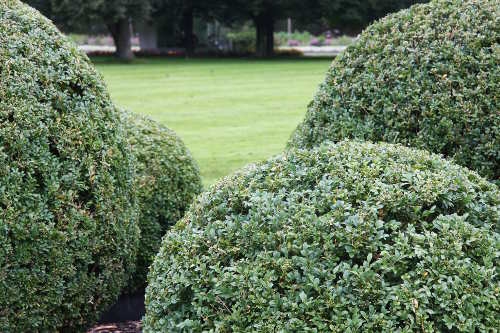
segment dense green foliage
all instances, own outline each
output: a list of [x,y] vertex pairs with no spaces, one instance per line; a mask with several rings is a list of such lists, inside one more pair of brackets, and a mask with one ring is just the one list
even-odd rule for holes
[[148,268],[159,249],[162,237],[168,228],[182,217],[194,198],[201,191],[202,186],[198,168],[184,144],[173,131],[143,116],[123,112],[123,119],[127,127],[128,138],[134,155],[136,159],[136,186],[138,193],[140,212],[139,225],[141,233],[136,269],[129,288],[134,290],[145,286]]
[[397,145],[344,142],[310,150],[293,150],[259,165],[252,166],[221,181],[197,199],[184,218],[165,235],[160,251],[151,267],[146,297],[145,332],[203,331],[232,332],[254,331],[271,332],[338,332],[447,331],[490,331],[499,327],[499,300],[500,194],[498,188],[473,172],[429,153]]
[[50,332],[60,329],[77,330],[97,318],[100,312],[114,301],[126,283],[134,267],[139,229],[136,223],[137,207],[133,185],[134,177],[131,155],[119,120],[101,79],[85,56],[63,37],[51,23],[37,12],[15,0],[0,0],[0,318],[0,332]]
[[474,1],[442,0],[423,5],[418,5],[385,18],[369,27],[355,44],[334,61],[324,81],[309,108],[306,118],[293,135],[289,145],[297,147],[312,147],[326,140],[337,141],[348,138],[402,143],[445,155],[452,158],[459,164],[475,170],[489,179],[498,180],[500,176],[500,109],[499,105],[500,79],[500,7],[497,0]]

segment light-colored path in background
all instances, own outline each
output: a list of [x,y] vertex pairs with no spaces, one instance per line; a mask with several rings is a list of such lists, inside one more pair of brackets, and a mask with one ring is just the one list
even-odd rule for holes
[[[295,50],[302,52],[304,56],[309,57],[333,57],[339,54],[345,50],[346,46],[322,46],[318,47],[312,46],[298,46],[296,47],[278,47],[278,50],[284,51]],[[115,52],[115,46],[83,45],[78,47],[86,53],[93,52]],[[133,47],[133,51],[138,51],[141,49],[138,47]]]
[[278,49],[283,51],[294,50],[301,51],[304,56],[309,57],[334,57],[342,52],[348,47],[346,46],[298,46],[296,47],[279,47]]

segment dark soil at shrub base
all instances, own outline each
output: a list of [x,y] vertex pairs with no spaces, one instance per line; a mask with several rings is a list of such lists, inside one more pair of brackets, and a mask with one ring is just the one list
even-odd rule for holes
[[86,333],[142,333],[142,325],[140,321],[128,321],[126,322],[116,323],[102,324],[94,327]]
[[145,314],[145,309],[144,300],[145,290],[141,289],[133,293],[127,294],[129,293],[122,294],[114,305],[101,316],[98,322],[100,324],[123,322],[132,321],[137,321],[141,319]]
[[142,332],[142,327],[141,320],[145,313],[144,299],[145,289],[141,289],[133,293],[121,295],[115,304],[101,316],[97,325],[86,332],[89,333],[103,333],[107,332],[120,333],[132,333]]

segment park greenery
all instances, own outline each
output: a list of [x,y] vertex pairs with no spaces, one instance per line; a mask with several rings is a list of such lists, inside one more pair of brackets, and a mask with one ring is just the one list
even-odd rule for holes
[[[234,149],[264,155],[281,149],[302,114],[292,109],[325,62],[303,60],[302,67],[296,67],[298,60],[138,60],[125,64],[104,58],[96,61],[109,78],[110,92],[89,58],[47,18],[19,0],[0,0],[0,332],[85,332],[121,295],[146,287],[145,332],[495,332],[499,327],[500,169],[498,5],[495,0],[431,0],[374,22],[334,61],[309,107],[305,119],[292,134],[285,151],[221,178],[217,172],[203,193],[202,174],[209,174],[209,164],[201,163],[201,174],[196,160],[204,150],[201,141],[221,140],[219,146],[230,156]],[[130,24],[149,24],[157,27],[176,24],[182,33],[187,56],[195,53],[194,18],[216,19],[230,26],[250,23],[255,27],[255,51],[260,57],[272,55],[277,20],[292,16],[298,20],[327,21],[352,34],[387,12],[409,6],[413,1],[296,0],[38,0],[30,2],[67,31],[105,28],[114,37],[118,57],[132,58]],[[145,116],[121,109],[118,99],[136,112],[185,122],[181,135]],[[186,93],[193,104],[163,104],[163,85],[170,85],[173,96]],[[132,89],[144,89],[156,102],[130,101]],[[245,106],[237,106],[227,90],[241,92]],[[186,122],[182,109],[202,120],[197,124]],[[125,76],[141,77],[133,87],[123,84]],[[206,108],[222,109],[227,119],[212,115]],[[270,76],[278,76],[287,84],[272,86]],[[155,20],[171,19],[166,25],[155,25]],[[265,133],[275,133],[269,145]]]
[[[237,31],[249,23],[253,29],[253,49],[258,57],[270,57],[274,54],[275,32],[277,23],[291,17],[303,29],[324,30],[335,29],[350,35],[356,35],[369,23],[389,13],[426,0],[363,0],[312,0],[308,1],[296,0],[112,0],[108,1],[96,0],[26,0],[27,3],[33,6],[49,17],[66,32],[85,31],[106,31],[113,37],[117,56],[122,59],[130,59],[134,57],[131,47],[131,23],[144,39],[155,40],[151,47],[156,47],[159,38],[171,46],[182,45],[188,57],[194,54],[198,37],[195,32],[196,19],[208,22],[218,22]],[[310,22],[316,22],[311,27]]]

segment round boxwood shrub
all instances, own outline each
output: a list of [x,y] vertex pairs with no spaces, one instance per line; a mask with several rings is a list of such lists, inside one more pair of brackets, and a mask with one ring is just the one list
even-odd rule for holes
[[145,287],[148,268],[159,249],[162,237],[168,228],[180,219],[193,200],[195,196],[201,192],[202,186],[199,170],[190,153],[182,141],[174,132],[146,117],[123,111],[123,121],[126,125],[129,142],[136,160],[136,186],[138,193],[140,211],[139,224],[141,234],[136,269],[129,287],[130,291]]
[[475,173],[427,152],[389,144],[343,142],[310,150],[293,150],[259,165],[252,166],[221,181],[197,199],[186,215],[165,236],[159,253],[151,266],[146,296],[145,332],[204,331],[209,332],[327,332],[448,331],[488,331],[499,327],[499,298],[500,194],[498,188]]
[[428,4],[418,5],[389,16],[373,24],[362,33],[358,41],[334,61],[309,108],[305,119],[292,136],[290,146],[303,148],[317,145],[326,140],[337,142],[345,138],[400,143],[424,149],[451,157],[459,164],[475,170],[490,180],[500,181],[500,108],[498,103],[500,98],[500,39],[499,6],[497,0],[474,1],[470,0],[439,0]]
[[51,23],[36,11],[16,0],[0,1],[0,332],[52,332],[58,330],[79,330],[97,318],[100,312],[113,302],[127,282],[134,268],[139,233],[134,183],[133,157],[127,144],[119,113],[115,111],[100,75],[96,73],[86,56],[80,53]]

